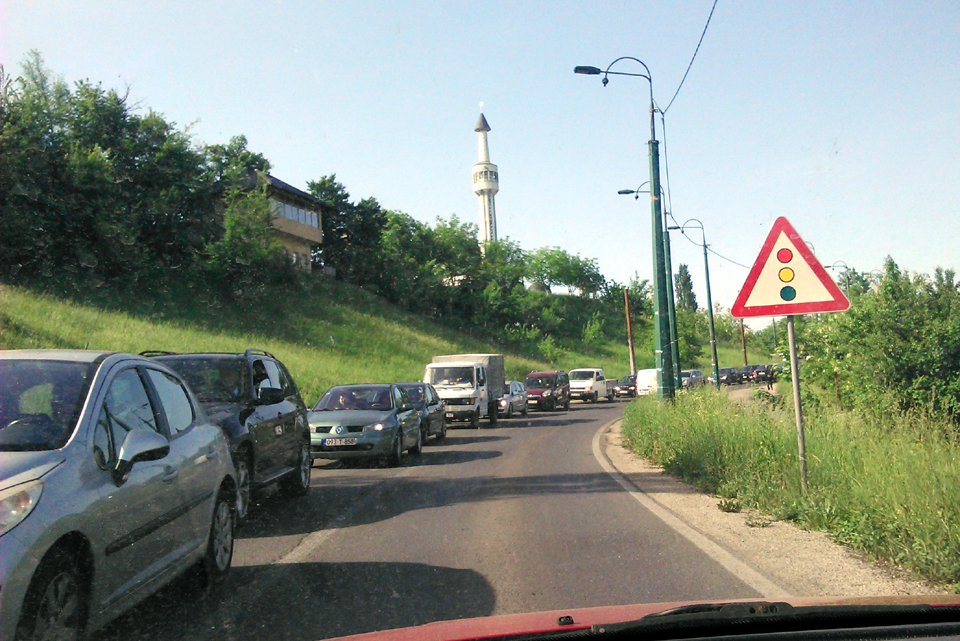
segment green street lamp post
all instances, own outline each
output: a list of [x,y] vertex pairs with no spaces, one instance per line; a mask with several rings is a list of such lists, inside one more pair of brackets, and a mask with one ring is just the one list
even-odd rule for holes
[[[668,312],[669,306],[667,296],[668,288],[664,249],[660,181],[659,144],[656,139],[655,124],[655,107],[653,98],[652,77],[646,64],[634,57],[622,57],[613,61],[604,72],[593,66],[576,66],[574,72],[578,74],[593,75],[603,75],[602,83],[606,87],[609,75],[618,75],[644,78],[648,81],[650,88],[650,130],[649,153],[652,234],[654,279],[654,322],[656,367],[658,374],[658,399],[671,401],[674,397],[675,387],[674,366],[671,347],[671,336],[669,314],[664,318],[664,312]],[[618,62],[626,59],[639,63],[645,69],[646,74],[636,73],[614,72],[609,70]]]
[[[673,366],[671,374],[674,380],[674,389],[679,390],[682,386],[682,381],[679,348],[678,326],[676,319],[675,294],[673,280],[669,230],[678,228],[664,227],[663,236],[663,243],[665,259],[666,281],[668,285],[667,300],[670,331],[670,350]],[[618,190],[619,195],[634,195],[637,200],[640,194],[649,192],[640,188],[650,183],[648,181],[643,183],[635,190]],[[663,192],[661,187],[661,197]]]
[[701,231],[706,285],[708,317],[709,323],[709,333],[711,352],[712,373],[715,386],[720,389],[715,329],[711,292],[708,258],[708,246],[705,240],[705,232],[702,222],[697,219],[689,219],[683,223],[680,227],[671,227],[668,229],[679,229],[682,233],[686,226],[691,223],[696,223]]

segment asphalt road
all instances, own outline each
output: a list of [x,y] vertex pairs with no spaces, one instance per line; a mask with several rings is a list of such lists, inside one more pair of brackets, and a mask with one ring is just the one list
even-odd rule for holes
[[197,588],[189,580],[179,580],[95,635],[105,639],[214,639],[306,641],[456,618],[614,604],[757,597],[761,596],[637,503],[604,471],[592,453],[592,439],[599,429],[620,416],[624,403],[573,404],[569,412],[542,413],[500,422],[496,429],[452,429],[443,443],[428,442],[421,457],[407,455],[399,468],[317,462],[310,494],[303,500],[264,495],[238,536],[233,568],[225,584],[210,592]]

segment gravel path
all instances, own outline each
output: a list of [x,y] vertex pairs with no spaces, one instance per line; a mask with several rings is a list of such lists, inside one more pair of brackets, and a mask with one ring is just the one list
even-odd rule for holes
[[617,421],[604,436],[603,450],[610,461],[636,488],[690,526],[797,597],[950,594],[948,590],[912,579],[906,574],[870,561],[831,540],[826,534],[801,529],[792,524],[774,521],[754,513],[728,513],[718,509],[719,498],[700,493],[647,461],[640,459],[623,447],[620,425]]

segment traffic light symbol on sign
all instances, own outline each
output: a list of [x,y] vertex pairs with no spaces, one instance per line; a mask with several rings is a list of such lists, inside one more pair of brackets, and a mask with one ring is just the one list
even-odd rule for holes
[[781,217],[777,219],[731,311],[734,317],[770,316],[841,311],[849,308],[849,302],[787,220]]
[[[788,284],[794,280],[795,276],[795,272],[789,267],[784,266],[779,270],[778,275],[781,282],[786,284],[780,289],[780,296],[783,301],[790,302],[795,299],[797,293],[795,288]],[[777,253],[777,259],[780,263],[785,264],[790,263],[793,257],[793,252],[786,248],[782,248]]]

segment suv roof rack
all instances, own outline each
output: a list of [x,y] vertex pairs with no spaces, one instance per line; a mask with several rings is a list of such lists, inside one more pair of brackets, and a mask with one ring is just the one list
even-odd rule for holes
[[140,356],[149,357],[167,355],[173,355],[178,353],[176,352],[167,351],[161,350],[146,350],[139,353]]
[[252,355],[266,356],[270,358],[275,358],[273,355],[265,350],[254,348],[248,348],[243,354],[248,357]]

